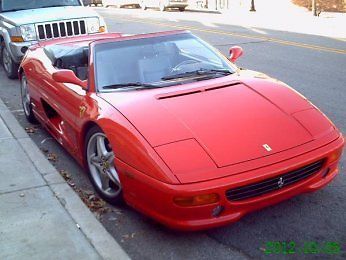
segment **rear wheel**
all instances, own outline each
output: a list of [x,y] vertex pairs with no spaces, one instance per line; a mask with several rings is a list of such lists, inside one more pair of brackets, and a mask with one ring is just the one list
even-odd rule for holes
[[103,199],[110,203],[114,204],[118,204],[122,202],[122,187],[119,176],[118,172],[114,163],[115,156],[111,146],[105,134],[100,128],[95,126],[91,128],[87,134],[86,139],[87,140],[85,150],[86,164],[89,176],[90,179],[95,189]]
[[29,94],[27,80],[26,76],[23,73],[21,81],[21,98],[22,104],[26,118],[29,122],[34,124],[38,122],[37,121],[34,114],[32,109],[31,98]]
[[18,72],[19,64],[15,63],[12,58],[10,54],[10,53],[6,47],[7,46],[2,45],[0,48],[1,48],[1,61],[6,74],[10,79],[14,79],[18,78]]

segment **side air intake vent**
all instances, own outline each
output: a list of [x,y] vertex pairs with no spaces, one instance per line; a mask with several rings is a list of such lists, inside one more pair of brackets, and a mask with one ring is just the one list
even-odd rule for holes
[[210,91],[220,89],[229,87],[242,84],[241,82],[236,82],[231,84],[219,86],[208,88],[205,89],[205,91]]
[[194,94],[202,92],[201,90],[197,90],[195,91],[187,92],[174,94],[165,96],[162,96],[158,97],[159,100],[164,99],[173,98],[183,96]]
[[233,86],[243,84],[240,82],[235,82],[230,84],[218,86],[202,89],[195,90],[186,92],[175,93],[164,95],[162,95],[156,98],[159,99],[159,100],[173,98],[189,95],[200,93],[207,91],[210,91],[224,88],[231,87]]

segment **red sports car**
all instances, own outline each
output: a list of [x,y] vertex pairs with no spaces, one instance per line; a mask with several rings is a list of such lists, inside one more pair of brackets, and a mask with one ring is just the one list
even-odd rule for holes
[[249,212],[281,201],[302,193],[318,190],[333,180],[338,172],[338,162],[341,156],[344,143],[343,137],[330,120],[304,97],[283,83],[260,73],[237,68],[233,63],[242,53],[241,47],[232,47],[228,59],[202,40],[187,31],[168,32],[130,36],[111,34],[63,39],[42,42],[28,50],[19,70],[23,105],[27,119],[31,122],[39,121],[86,169],[97,192],[108,202],[117,203],[124,199],[132,207],[166,225],[177,229],[194,230],[215,227],[236,221]]

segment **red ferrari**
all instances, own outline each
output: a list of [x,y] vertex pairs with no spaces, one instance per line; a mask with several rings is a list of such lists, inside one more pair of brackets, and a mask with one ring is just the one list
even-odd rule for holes
[[30,48],[21,64],[19,72],[23,105],[26,117],[31,122],[39,121],[87,170],[91,181],[98,193],[106,200],[112,203],[118,203],[122,200],[141,212],[172,228],[187,230],[195,230],[215,227],[236,221],[251,211],[271,205],[299,194],[318,190],[332,181],[338,172],[338,163],[341,156],[344,143],[342,135],[328,118],[304,97],[283,83],[257,72],[237,68],[233,63],[243,53],[240,47],[232,47],[228,59],[202,40],[187,31],[168,32],[130,36],[118,34],[109,34],[54,40],[40,43]]

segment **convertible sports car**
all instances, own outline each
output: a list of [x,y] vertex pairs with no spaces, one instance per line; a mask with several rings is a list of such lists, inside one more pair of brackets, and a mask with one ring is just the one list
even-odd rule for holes
[[330,182],[338,174],[338,164],[345,140],[332,122],[304,97],[283,83],[257,72],[237,68],[234,63],[242,53],[241,47],[232,47],[228,59],[202,40],[187,31],[172,31],[160,33],[126,36],[119,34],[107,34],[79,37],[41,42],[29,49],[20,67],[22,101],[27,119],[31,122],[39,121],[87,170],[91,181],[98,193],[109,202],[118,204],[122,200],[141,212],[172,228],[190,230],[195,230],[215,227],[236,221],[249,212],[281,201],[302,193],[318,190]]

